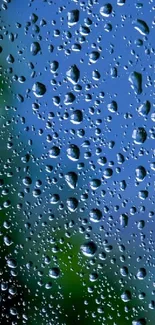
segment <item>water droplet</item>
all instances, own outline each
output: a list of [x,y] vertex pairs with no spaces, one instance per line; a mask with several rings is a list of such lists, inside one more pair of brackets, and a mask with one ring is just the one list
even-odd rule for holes
[[14,269],[17,267],[17,262],[13,259],[9,258],[8,260],[7,258],[7,264],[9,268]]
[[64,104],[67,105],[71,105],[75,100],[75,95],[73,93],[69,92],[70,93],[65,94]]
[[72,197],[71,197],[67,199],[67,202],[66,200],[68,210],[72,212],[76,211],[76,210],[78,206],[78,200],[76,198]]
[[124,267],[121,267],[120,270],[120,274],[125,277],[128,276],[128,272],[129,274],[128,269],[125,265]]
[[149,114],[151,107],[151,105],[149,101],[148,100],[146,101],[142,104],[139,106],[137,110],[140,115],[145,117]]
[[67,156],[70,160],[75,161],[77,161],[79,159],[80,155],[80,151],[78,147],[79,146],[77,146],[73,144],[71,144],[67,149]]
[[127,227],[128,223],[128,216],[126,214],[122,214],[120,217],[120,224],[122,228],[123,228]]
[[113,170],[110,168],[106,168],[103,173],[103,175],[106,179],[111,178],[113,174]]
[[132,89],[134,90],[135,94],[139,94],[138,95],[142,93],[142,74],[135,71],[133,72],[131,72],[129,76],[129,80],[131,84]]
[[83,114],[81,110],[75,110],[71,115],[71,122],[74,124],[80,124],[82,122],[83,118]]
[[69,172],[65,175],[65,179],[70,188],[75,189],[77,185],[78,177],[76,173],[74,172]]
[[98,277],[98,273],[94,272],[89,275],[89,279],[92,283],[93,282],[97,281]]
[[57,158],[59,156],[60,152],[60,151],[59,147],[55,146],[53,146],[49,151],[49,157],[52,158]]
[[9,246],[13,243],[10,236],[4,236],[4,242],[6,246]]
[[109,17],[112,12],[112,5],[109,3],[106,4],[100,8],[100,14],[104,17]]
[[134,26],[134,27],[140,34],[145,36],[149,34],[149,28],[145,21],[141,20],[142,19],[137,19],[137,20],[133,22]]
[[134,143],[137,144],[142,144],[146,141],[147,137],[147,135],[146,130],[142,127],[138,127],[138,128],[133,130],[132,137],[134,139]]
[[126,291],[122,293],[121,297],[122,301],[127,302],[131,300],[131,292],[127,290]]
[[95,254],[97,250],[97,246],[93,241],[89,241],[79,247],[81,248],[81,252],[82,252],[84,256],[89,257],[93,257]]
[[100,56],[100,53],[96,51],[94,51],[90,53],[89,58],[90,62],[92,63],[96,63]]
[[53,267],[53,268],[49,270],[49,275],[50,277],[55,279],[58,278],[59,278],[60,274],[60,269],[57,267]]
[[46,93],[46,89],[45,85],[39,82],[37,82],[33,85],[32,90],[35,96],[39,98],[40,97],[41,97]]
[[53,194],[51,198],[50,199],[50,203],[53,204],[57,204],[59,202],[60,198],[58,194]]
[[125,4],[126,0],[117,0],[117,5],[122,6]]
[[33,42],[30,47],[30,51],[33,56],[37,55],[38,53],[41,49],[40,44],[37,42]]
[[137,275],[138,280],[143,280],[146,276],[147,275],[146,270],[145,268],[140,268],[138,271],[136,277]]
[[117,112],[117,102],[115,101],[113,101],[107,105],[108,110],[113,113]]
[[90,221],[95,222],[96,222],[96,223],[100,221],[102,217],[102,213],[99,209],[95,208],[91,210],[89,214],[90,218]]
[[141,182],[142,181],[143,181],[146,175],[146,171],[144,167],[143,166],[139,166],[138,168],[137,166],[135,173],[136,171],[136,177],[137,181]]
[[138,192],[138,196],[141,200],[145,200],[148,196],[148,191],[144,190],[142,190]]
[[90,181],[90,186],[92,190],[95,190],[99,188],[101,184],[101,181],[98,179],[94,179]]
[[23,178],[23,184],[26,186],[30,186],[32,183],[32,179],[30,177],[26,176],[27,177]]
[[69,11],[67,16],[68,20],[68,25],[72,26],[76,24],[79,20],[79,18],[80,14],[78,9],[74,9],[74,10]]
[[53,74],[54,73],[58,70],[59,66],[59,62],[57,61],[53,61],[50,65],[50,70]]
[[67,78],[71,83],[75,85],[75,83],[76,85],[78,81],[80,76],[80,72],[76,65],[74,65],[76,64],[72,65],[66,73]]

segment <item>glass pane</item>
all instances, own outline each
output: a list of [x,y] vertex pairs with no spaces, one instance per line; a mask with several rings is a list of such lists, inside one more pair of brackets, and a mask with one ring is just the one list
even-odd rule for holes
[[94,324],[111,325],[154,325],[155,290],[154,273],[154,200],[155,153],[154,144],[155,135],[154,88],[154,12],[155,8],[153,0],[143,1],[116,0],[111,2],[92,0],[81,1],[19,0],[2,0],[1,4],[0,27],[0,81],[1,133],[0,146],[1,150],[0,187],[1,194],[0,203],[1,291],[1,324],[82,325]]

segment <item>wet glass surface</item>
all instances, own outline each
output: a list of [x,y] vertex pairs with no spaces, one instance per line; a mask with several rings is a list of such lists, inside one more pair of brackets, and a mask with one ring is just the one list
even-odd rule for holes
[[155,22],[154,18],[155,6],[154,2],[119,0],[109,2],[97,0],[77,1],[2,0],[1,4],[0,19],[0,146],[1,150],[0,161],[0,248],[0,284],[1,324],[80,325],[96,324],[109,325],[154,325],[155,321],[154,310],[155,306],[154,257],[154,205],[155,165],[154,56]]

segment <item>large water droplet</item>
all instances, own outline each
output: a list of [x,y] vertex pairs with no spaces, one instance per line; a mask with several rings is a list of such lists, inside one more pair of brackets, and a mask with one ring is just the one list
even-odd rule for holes
[[77,185],[78,177],[76,173],[74,172],[69,172],[65,175],[65,179],[70,188],[75,189]]
[[70,93],[65,94],[64,104],[67,106],[72,104],[75,100],[75,95],[73,93],[69,92]]
[[102,217],[102,213],[99,209],[95,208],[91,210],[89,216],[90,216],[90,220],[93,222],[99,222],[100,221]]
[[143,181],[146,175],[146,171],[144,167],[143,166],[139,166],[138,168],[137,166],[135,173],[136,171],[136,177],[137,181],[141,182],[142,181]]
[[67,149],[67,157],[71,160],[73,161],[77,161],[79,159],[80,155],[80,151],[77,145],[71,144]]
[[52,158],[57,158],[59,156],[60,152],[60,151],[59,147],[55,146],[53,146],[49,151],[49,157]]
[[74,124],[80,124],[82,122],[83,118],[83,114],[81,110],[75,110],[71,115],[71,122]]
[[78,206],[78,200],[76,198],[72,197],[71,197],[67,199],[67,202],[66,200],[68,210],[72,212],[76,211],[76,210]]
[[128,216],[126,214],[122,214],[120,217],[120,224],[122,228],[123,228],[127,227],[128,223]]
[[126,291],[122,293],[121,297],[122,301],[127,302],[131,300],[131,292],[127,290]]
[[138,196],[141,200],[145,200],[148,196],[148,194],[149,194],[147,190],[142,190],[138,192]]
[[133,130],[132,137],[134,139],[134,143],[137,144],[142,144],[146,141],[147,137],[147,135],[146,130],[142,127],[138,127],[138,128]]
[[135,71],[133,72],[131,72],[129,76],[129,80],[131,84],[132,89],[134,90],[135,94],[141,94],[142,92],[142,74]]
[[76,24],[79,20],[79,14],[80,14],[78,9],[74,9],[74,10],[69,11],[67,16],[68,20],[68,25],[72,26]]
[[112,12],[112,5],[109,3],[106,4],[100,8],[100,14],[104,17],[109,17]]
[[92,51],[89,56],[89,59],[91,63],[96,63],[100,56],[100,53],[96,51]]
[[134,26],[134,27],[140,34],[145,36],[149,34],[149,28],[145,21],[141,20],[142,19],[137,19],[137,20],[133,22]]
[[122,6],[125,4],[126,0],[117,0],[117,5]]
[[138,271],[136,277],[137,275],[137,279],[142,280],[146,277],[147,273],[146,274],[146,269],[144,268],[140,268]]
[[45,85],[39,82],[37,82],[33,85],[32,90],[35,96],[39,98],[40,97],[41,97],[46,93],[46,89]]
[[30,51],[33,56],[37,55],[38,53],[41,49],[40,44],[37,42],[33,42],[30,47]]
[[80,72],[76,65],[74,65],[76,64],[72,65],[66,73],[67,78],[71,83],[75,85],[78,81],[80,76]]
[[52,63],[51,61],[50,67],[50,71],[53,73],[55,73],[57,70],[59,66],[59,62],[57,61],[53,61]]
[[97,246],[93,241],[89,241],[84,244],[80,246],[81,250],[81,251],[83,254],[84,255],[87,257],[93,257],[95,254],[97,250]]
[[146,101],[142,104],[139,106],[137,110],[140,115],[145,117],[149,114],[151,106],[151,104],[148,100]]
[[94,179],[90,181],[90,186],[92,190],[94,190],[98,189],[101,184],[101,181],[98,179]]
[[59,278],[60,274],[60,269],[57,267],[53,267],[53,268],[49,270],[49,275],[50,277],[55,279],[58,278]]

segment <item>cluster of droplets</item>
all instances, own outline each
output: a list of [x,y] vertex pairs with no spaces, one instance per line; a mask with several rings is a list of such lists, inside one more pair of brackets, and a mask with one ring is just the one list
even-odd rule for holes
[[[35,292],[34,304],[35,308],[34,320],[44,324],[70,324],[67,307],[63,307],[62,301],[68,298],[77,322],[87,324],[87,320],[91,323],[106,324],[110,321],[117,325],[121,316],[124,323],[129,321],[134,325],[152,324],[144,310],[143,299],[150,309],[154,310],[155,302],[145,293],[152,284],[153,275],[150,269],[154,266],[149,253],[154,250],[153,229],[152,231],[154,196],[150,192],[154,190],[155,154],[153,141],[155,137],[155,116],[153,100],[153,68],[154,50],[151,44],[151,38],[154,21],[145,21],[142,14],[144,9],[141,3],[134,4],[134,15],[130,14],[130,4],[124,0],[118,0],[114,3],[91,1],[73,1],[62,6],[49,0],[37,5],[42,11],[42,19],[37,11],[35,1],[29,1],[29,7],[32,11],[26,24],[19,7],[19,21],[13,28],[17,32],[9,32],[10,26],[1,28],[0,40],[7,39],[9,46],[7,52],[0,46],[0,55],[5,62],[4,81],[0,82],[0,93],[8,98],[13,98],[13,104],[7,106],[5,99],[1,122],[1,133],[2,149],[0,185],[1,195],[0,209],[5,215],[1,233],[3,249],[6,253],[5,268],[1,285],[2,297],[6,291],[9,297],[24,295],[24,289]],[[80,299],[85,309],[85,316],[77,315],[78,306],[74,297],[74,283],[79,285]],[[30,306],[23,301],[22,322],[32,322],[32,316],[29,312]],[[16,301],[9,313],[20,322],[21,318]],[[23,292],[13,279],[17,279],[18,271],[25,284]],[[13,2],[5,1],[1,8],[9,11],[13,6]],[[44,298],[41,304],[42,310],[38,312],[37,299],[40,295]],[[10,285],[5,280],[5,273],[10,275]],[[50,314],[55,315],[50,323],[49,318]],[[50,300],[46,296],[46,291],[50,292]],[[8,153],[3,158],[3,149]],[[152,6],[150,18],[154,9]],[[4,87],[8,83],[8,90]],[[133,33],[131,38],[129,30]]]

